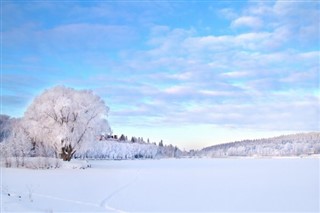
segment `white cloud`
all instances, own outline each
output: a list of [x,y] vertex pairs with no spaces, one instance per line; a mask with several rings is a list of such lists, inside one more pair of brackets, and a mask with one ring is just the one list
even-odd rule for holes
[[221,96],[231,96],[229,95],[233,96],[234,94],[233,92],[225,91],[209,90],[200,90],[199,93],[204,95],[212,97]]
[[254,29],[260,29],[263,24],[263,23],[259,18],[251,16],[243,16],[236,19],[231,23],[231,27],[235,28],[244,27],[248,27]]
[[191,94],[189,93],[192,92],[191,88],[190,88],[186,86],[171,86],[171,87],[164,89],[164,92],[168,94],[179,95]]
[[190,37],[185,39],[183,44],[182,44],[185,49],[190,53],[195,53],[203,51],[224,51],[231,50],[236,48],[240,48],[252,50],[264,48],[263,44],[269,40],[272,34],[264,32],[262,33],[247,33],[231,36],[212,36],[214,35],[199,37]]
[[249,73],[245,71],[234,71],[230,72],[226,72],[221,74],[222,76],[230,78],[238,78],[245,77],[249,75]]

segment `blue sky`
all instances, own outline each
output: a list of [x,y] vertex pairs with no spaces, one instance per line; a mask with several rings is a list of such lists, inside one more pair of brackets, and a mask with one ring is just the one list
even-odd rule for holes
[[2,35],[2,113],[17,117],[22,116],[27,107],[35,96],[40,94],[43,89],[58,85],[64,85],[80,89],[91,89],[103,98],[110,108],[109,120],[114,133],[141,136],[157,142],[163,139],[165,143],[171,143],[185,149],[202,147],[218,143],[249,138],[259,138],[297,132],[318,131],[320,115],[319,110],[319,1],[203,1],[199,2],[177,1],[1,1]]

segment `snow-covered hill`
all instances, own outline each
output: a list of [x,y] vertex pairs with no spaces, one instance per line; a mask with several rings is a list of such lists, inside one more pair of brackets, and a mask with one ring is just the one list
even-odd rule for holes
[[212,146],[204,148],[196,153],[197,156],[206,157],[217,157],[240,156],[292,156],[311,155],[320,153],[320,132],[313,132],[311,133],[304,133],[288,135],[270,138],[265,139],[251,140],[247,140],[217,145]]

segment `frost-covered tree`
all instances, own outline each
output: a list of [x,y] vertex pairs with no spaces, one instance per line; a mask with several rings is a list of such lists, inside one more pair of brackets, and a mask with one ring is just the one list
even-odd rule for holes
[[24,166],[24,158],[30,156],[33,151],[33,146],[31,142],[25,133],[25,132],[21,124],[21,119],[15,119],[11,121],[10,128],[11,128],[9,136],[7,137],[5,141],[0,144],[1,145],[0,150],[0,157],[3,158],[7,167],[11,167],[13,165],[18,167],[23,166]]
[[126,141],[126,137],[122,134],[119,139],[121,141]]
[[7,137],[8,138],[12,130],[12,126],[14,121],[14,119],[7,115],[0,114],[0,142],[4,141]]
[[58,86],[43,92],[40,96],[36,97],[25,113],[23,120],[23,124],[26,130],[28,137],[37,143],[42,143],[50,147],[54,148],[56,155],[66,161],[70,161],[77,150],[87,141],[94,140],[97,135],[106,134],[112,132],[106,119],[107,118],[108,108],[100,97],[92,93],[94,92],[87,90],[76,90],[62,86]]
[[138,142],[138,139],[137,138],[133,136],[131,139],[131,142],[134,143]]

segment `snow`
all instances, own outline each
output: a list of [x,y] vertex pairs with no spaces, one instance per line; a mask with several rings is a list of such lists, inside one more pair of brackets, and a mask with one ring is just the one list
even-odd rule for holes
[[90,161],[91,168],[83,169],[74,169],[63,166],[59,169],[37,170],[18,168],[2,168],[1,201],[1,212],[19,211],[62,212],[93,212],[97,211],[104,212],[250,212],[319,212],[319,158],[292,158],[270,159],[238,158],[236,159],[173,159],[151,160],[134,160],[120,161],[102,160]]

